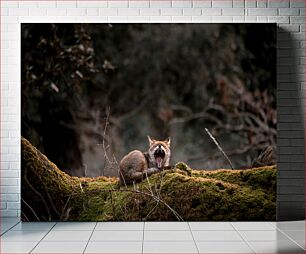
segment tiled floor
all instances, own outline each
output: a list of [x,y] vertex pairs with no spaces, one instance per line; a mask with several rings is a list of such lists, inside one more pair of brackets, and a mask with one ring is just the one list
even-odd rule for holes
[[112,222],[84,223],[80,222],[52,223],[24,223],[12,218],[1,218],[1,253],[117,253],[231,253],[301,253],[305,253],[305,221],[277,222],[164,222]]

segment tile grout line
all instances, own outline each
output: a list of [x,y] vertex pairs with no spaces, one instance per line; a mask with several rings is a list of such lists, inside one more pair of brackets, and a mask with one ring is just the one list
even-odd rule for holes
[[98,222],[96,222],[96,223],[89,238],[84,249],[83,254],[84,254],[86,250],[92,236],[97,226]]
[[[275,229],[277,229],[277,224],[274,224],[271,222],[268,223]],[[278,222],[276,221],[275,221],[276,223]]]
[[248,242],[248,241],[244,239],[244,237],[240,234],[239,230],[237,230],[234,226],[232,222],[230,222],[231,225],[241,238],[242,238],[243,242],[245,242],[249,248],[254,252],[252,253],[256,253],[256,252]]
[[145,222],[143,222],[143,231],[142,244],[142,248],[141,253],[143,254],[144,246],[144,241],[145,227]]
[[303,247],[292,238],[288,235],[285,233],[286,232],[278,228],[275,228],[282,233],[293,242],[304,250],[306,249]]
[[8,232],[12,229],[17,225],[22,222],[20,221],[15,224],[12,225],[14,226],[12,226],[8,229],[2,233],[0,235],[1,236]]
[[194,242],[196,247],[197,253],[200,253],[196,242],[194,238],[192,230],[190,226],[189,222],[187,222],[190,232],[192,236],[192,238]]
[[39,244],[50,232],[55,226],[57,223],[57,221],[49,230],[37,243],[28,253],[32,253],[34,250]]

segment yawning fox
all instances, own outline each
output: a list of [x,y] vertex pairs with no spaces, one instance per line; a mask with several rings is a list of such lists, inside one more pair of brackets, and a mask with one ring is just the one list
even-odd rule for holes
[[129,153],[123,157],[120,163],[119,177],[121,184],[129,184],[135,182],[139,182],[146,178],[146,176],[149,176],[160,171],[165,167],[169,166],[171,153],[170,148],[170,138],[163,141],[159,141],[152,139],[148,136],[149,144],[149,150],[144,153],[138,150],[134,150]]

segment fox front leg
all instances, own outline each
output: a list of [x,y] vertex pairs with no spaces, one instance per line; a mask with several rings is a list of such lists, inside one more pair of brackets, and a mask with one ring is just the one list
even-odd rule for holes
[[143,173],[145,177],[146,175],[149,176],[160,171],[160,169],[153,167],[151,168],[146,169]]
[[132,180],[130,181],[125,180],[126,183],[139,182],[143,181],[143,180],[155,173],[159,172],[159,169],[157,168],[149,168],[147,169],[142,172],[137,172],[137,171],[132,173],[129,178],[130,179]]

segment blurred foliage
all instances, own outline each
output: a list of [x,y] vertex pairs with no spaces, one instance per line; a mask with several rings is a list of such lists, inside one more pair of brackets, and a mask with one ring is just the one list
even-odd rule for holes
[[203,168],[226,167],[226,163],[203,131],[204,127],[212,129],[213,133],[231,154],[231,158],[237,167],[248,167],[260,151],[269,145],[276,146],[276,29],[275,24],[75,24],[22,24],[22,135],[27,138],[53,161],[66,171],[76,175],[115,174],[99,169],[107,167],[106,158],[115,155],[118,161],[129,149],[146,149],[146,134],[158,138],[173,137],[173,161],[184,160],[194,167]]
[[65,168],[74,167],[80,167],[81,161],[75,159],[75,155],[81,157],[77,142],[78,137],[76,132],[70,128],[75,122],[73,111],[79,107],[83,98],[81,97],[87,94],[87,86],[92,85],[91,79],[96,71],[93,61],[93,51],[91,37],[86,33],[84,25],[64,25],[46,24],[24,25],[22,28],[22,132],[27,134],[41,149],[54,158]]

